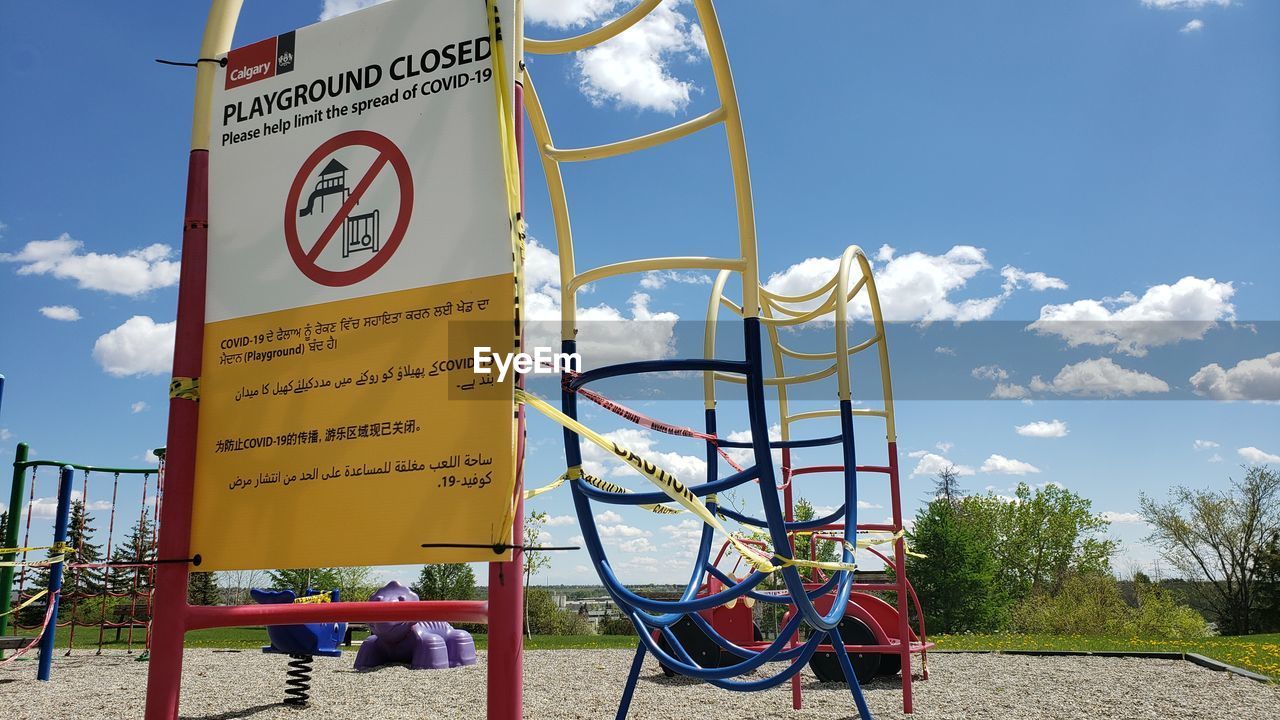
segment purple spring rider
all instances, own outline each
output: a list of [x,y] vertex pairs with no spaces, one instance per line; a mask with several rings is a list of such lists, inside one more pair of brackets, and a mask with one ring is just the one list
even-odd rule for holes
[[[476,664],[476,658],[473,640],[470,633],[453,628],[449,623],[441,621],[370,623],[372,633],[361,645],[354,664],[355,670],[371,670],[383,665],[395,663],[408,663],[411,669],[439,669]],[[369,601],[418,601],[418,595],[398,582],[392,581],[371,596]]]

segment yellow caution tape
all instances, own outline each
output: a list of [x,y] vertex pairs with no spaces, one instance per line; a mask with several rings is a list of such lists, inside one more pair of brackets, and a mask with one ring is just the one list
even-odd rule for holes
[[294,604],[319,604],[332,602],[332,598],[330,593],[322,593],[320,594],[295,598],[293,601]]
[[199,378],[183,377],[173,377],[169,387],[169,395],[171,399],[186,399],[199,402]]
[[16,607],[6,612],[0,613],[0,617],[2,617],[16,613],[28,607],[36,602],[44,596],[48,594],[48,590],[46,589],[35,594],[27,600]]
[[517,388],[516,401],[532,407],[560,425],[615,455],[652,482],[673,500],[726,537],[734,549],[757,571],[770,573],[787,566],[808,567],[835,571],[856,569],[854,563],[810,561],[784,557],[763,552],[745,543],[735,534],[728,531],[715,514],[711,513],[703,502],[673,475],[618,443],[607,438],[558,410],[540,398]]
[[14,561],[6,561],[0,562],[0,567],[47,567],[66,562],[66,555],[56,555],[45,560],[28,562]]
[[42,550],[52,549],[55,546],[31,546],[33,547],[0,548],[0,555],[6,555],[24,553]]

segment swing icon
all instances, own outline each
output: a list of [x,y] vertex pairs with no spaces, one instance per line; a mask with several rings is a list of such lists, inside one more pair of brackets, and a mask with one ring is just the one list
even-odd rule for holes
[[371,212],[346,218],[343,227],[342,250],[342,257],[346,258],[356,252],[368,251],[372,254],[376,254],[380,247],[379,238],[379,210],[375,209]]

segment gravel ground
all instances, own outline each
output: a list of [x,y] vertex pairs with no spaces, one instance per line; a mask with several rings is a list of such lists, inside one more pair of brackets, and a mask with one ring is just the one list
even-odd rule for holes
[[[1029,657],[971,654],[935,654],[930,657],[931,680],[916,683],[916,715],[902,716],[897,680],[882,679],[867,688],[868,701],[876,718],[1055,719],[1115,718],[1124,720],[1187,718],[1246,720],[1280,717],[1280,688],[1177,661],[1081,657]],[[483,718],[485,669],[483,654],[478,666],[442,671],[412,671],[398,666],[362,674],[351,671],[352,654],[340,659],[316,658],[312,707],[305,715],[281,706],[286,658],[249,651],[187,650],[181,716],[193,720],[336,718],[467,718]],[[33,662],[20,662],[0,670],[0,717],[6,720],[76,718],[141,718],[147,665],[119,652],[97,657],[89,653],[55,660],[53,683],[36,683]],[[755,718],[824,719],[857,717],[848,691],[820,685],[805,671],[805,710],[792,712],[788,685],[755,695],[732,693],[682,679],[665,679],[650,657],[637,690],[630,717],[638,719],[707,720]],[[525,661],[525,716],[529,718],[612,718],[633,653],[623,650],[529,651]]]

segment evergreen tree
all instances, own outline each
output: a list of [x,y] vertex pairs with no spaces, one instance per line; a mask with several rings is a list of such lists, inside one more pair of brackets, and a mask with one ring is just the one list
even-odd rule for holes
[[[95,564],[103,561],[101,546],[93,542],[96,529],[83,501],[78,499],[72,502],[70,511],[67,544],[74,554],[68,561],[80,564]],[[68,566],[64,569],[63,590],[64,597],[76,594],[87,596],[100,594],[104,590],[102,569],[94,568],[81,568]]]
[[188,589],[188,602],[192,605],[217,605],[220,600],[220,590],[213,572],[191,572]]
[[464,563],[455,564],[428,564],[423,567],[417,582],[412,588],[422,600],[474,600],[476,586],[474,574],[470,566]]
[[910,546],[925,557],[907,557],[908,574],[924,605],[927,626],[931,632],[991,631],[999,628],[1008,607],[1008,600],[1000,590],[997,581],[998,567],[990,539],[983,536],[980,526],[964,518],[964,504],[957,505],[943,496],[932,501],[917,514],[911,534]]
[[[116,547],[111,556],[111,563],[140,564],[152,563],[156,560],[153,526],[149,510],[144,509],[142,514],[132,527],[128,534]],[[109,575],[108,585],[113,593],[134,593],[136,584],[136,591],[141,593],[150,589],[151,575],[145,567],[114,568]]]

